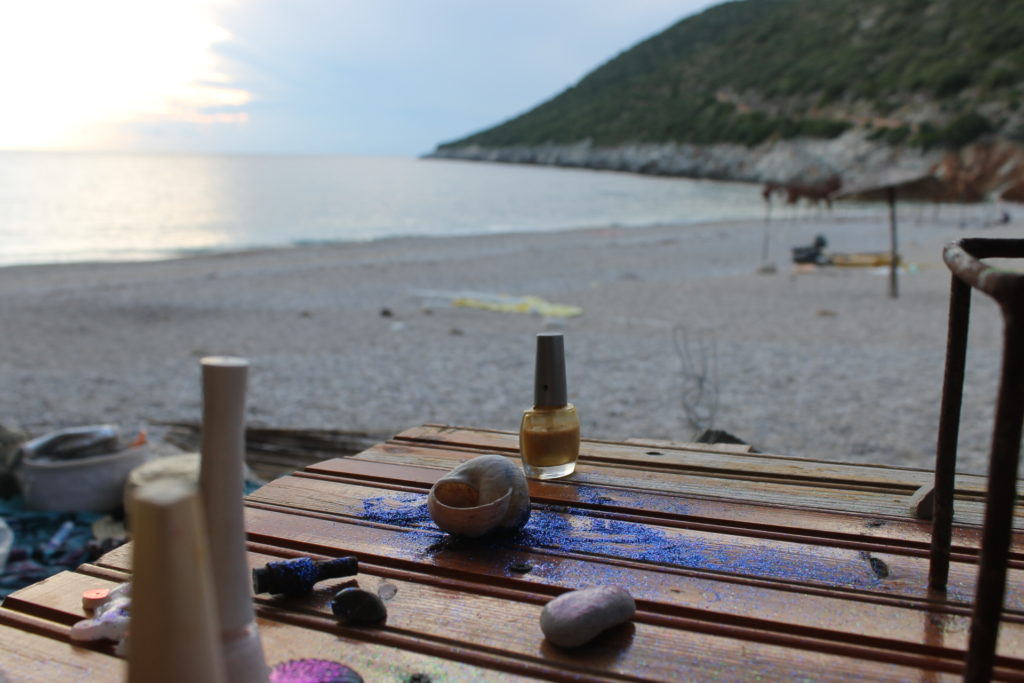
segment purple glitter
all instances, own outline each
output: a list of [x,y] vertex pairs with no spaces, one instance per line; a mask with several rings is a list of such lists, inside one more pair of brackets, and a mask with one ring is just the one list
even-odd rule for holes
[[361,676],[353,670],[339,663],[328,660],[316,659],[302,659],[286,661],[275,666],[270,675],[270,683],[363,683]]

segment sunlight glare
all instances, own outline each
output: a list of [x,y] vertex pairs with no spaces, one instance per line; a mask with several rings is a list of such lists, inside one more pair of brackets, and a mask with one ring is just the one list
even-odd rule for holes
[[115,147],[130,131],[130,124],[147,121],[176,121],[205,124],[246,122],[244,107],[252,98],[247,91],[232,86],[211,48],[231,35],[214,21],[209,0],[35,0],[5,4],[0,11],[0,108],[0,149],[62,149]]

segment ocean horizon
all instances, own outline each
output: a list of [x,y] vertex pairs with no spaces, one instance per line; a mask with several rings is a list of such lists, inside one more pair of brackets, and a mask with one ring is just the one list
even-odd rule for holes
[[159,260],[201,253],[412,237],[475,235],[601,227],[631,228],[644,226],[763,219],[766,210],[757,184],[649,176],[607,171],[399,157],[125,154],[69,152],[0,152],[0,266],[47,263]]

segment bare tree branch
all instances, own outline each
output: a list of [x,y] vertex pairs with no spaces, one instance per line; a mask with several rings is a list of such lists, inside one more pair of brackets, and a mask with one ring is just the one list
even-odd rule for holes
[[673,342],[681,363],[681,405],[687,421],[691,428],[698,432],[713,427],[719,407],[719,386],[717,370],[717,341],[712,332],[690,334],[684,325],[678,323],[673,329]]

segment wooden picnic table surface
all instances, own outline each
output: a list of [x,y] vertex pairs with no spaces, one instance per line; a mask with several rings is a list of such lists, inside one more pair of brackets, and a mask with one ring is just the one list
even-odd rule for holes
[[[304,658],[331,659],[355,669],[367,681],[607,680],[611,681],[802,680],[938,681],[959,679],[973,599],[985,478],[959,475],[949,592],[936,594],[927,589],[930,524],[911,517],[907,499],[933,476],[927,471],[829,462],[753,453],[743,446],[692,444],[636,439],[620,442],[584,440],[576,474],[561,480],[529,482],[533,517],[524,531],[510,538],[455,542],[425,518],[425,496],[433,482],[459,462],[486,452],[518,457],[518,436],[500,431],[429,425],[409,429],[354,456],[325,460],[267,484],[245,499],[249,565],[295,557],[359,557],[358,586],[374,591],[395,589],[384,625],[365,627],[342,624],[331,613],[330,600],[346,578],[321,582],[311,594],[298,598],[256,596],[256,609],[268,665]],[[123,546],[96,561],[15,592],[0,607],[0,669],[10,681],[120,681],[125,662],[113,655],[111,642],[71,643],[69,627],[84,616],[80,596],[84,589],[110,586],[130,579],[130,546]],[[565,590],[612,584],[628,588],[638,604],[635,618],[577,649],[561,649],[546,642],[538,624],[542,605]],[[998,679],[1024,680],[1024,537],[1018,529],[1014,536],[996,670]]]

